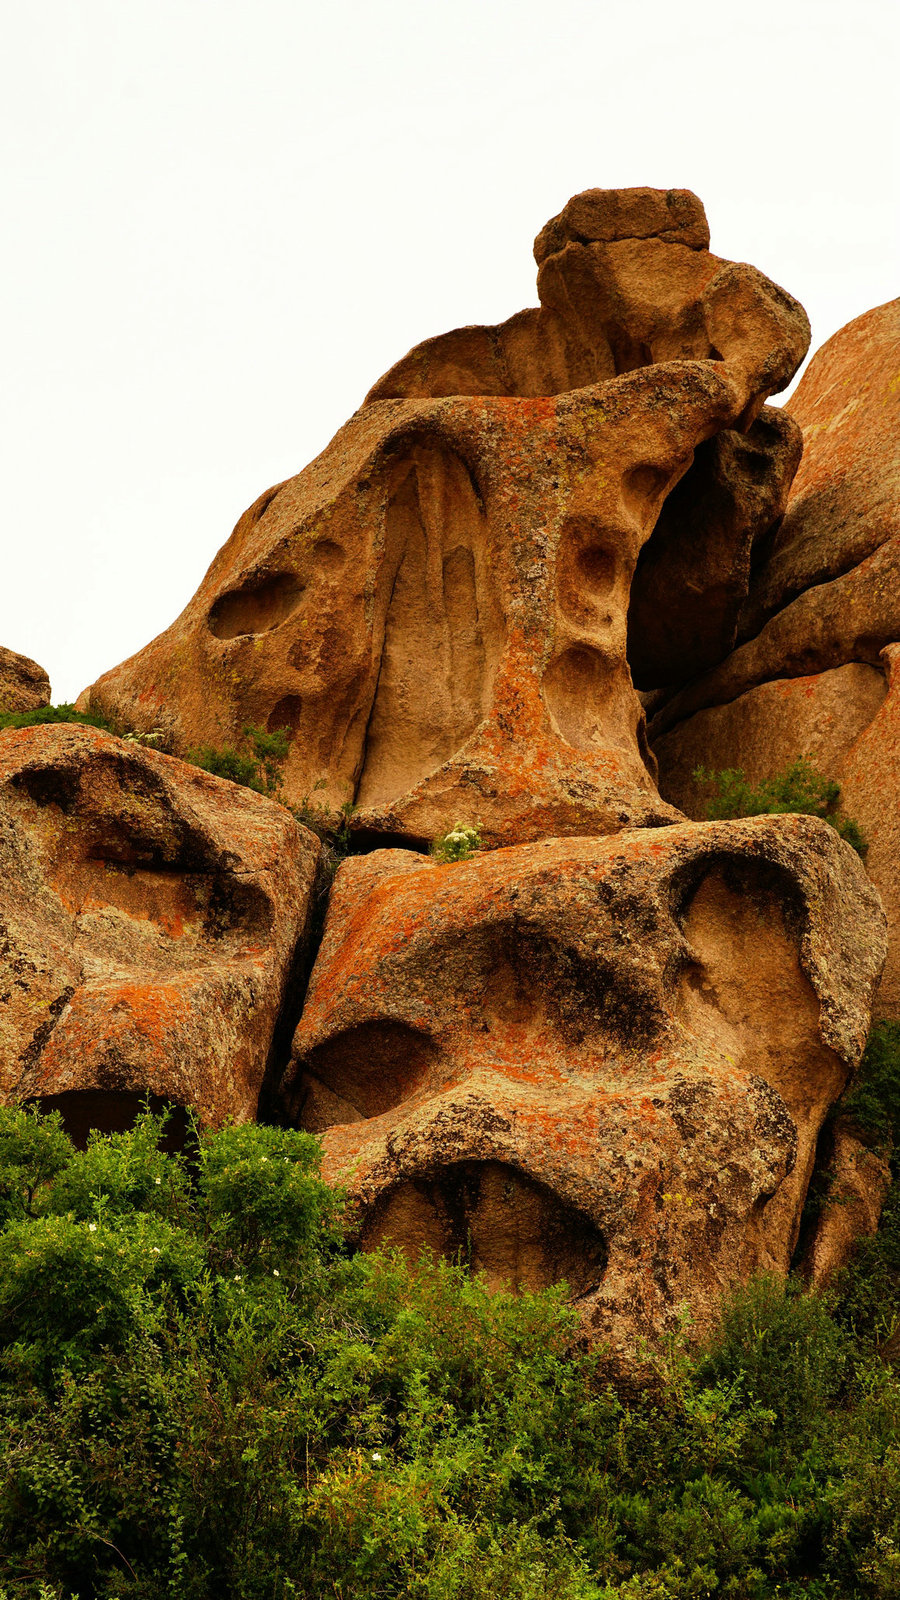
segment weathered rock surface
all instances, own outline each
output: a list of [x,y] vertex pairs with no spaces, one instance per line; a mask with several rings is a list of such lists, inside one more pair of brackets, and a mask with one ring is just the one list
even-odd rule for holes
[[782,516],[801,451],[801,431],[785,411],[766,406],[747,434],[725,430],[698,447],[691,467],[665,501],[651,536],[640,552],[630,595],[628,657],[634,683],[640,691],[680,684],[717,664],[735,643],[740,610],[747,596],[754,549]]
[[[698,446],[724,435],[697,473],[700,490],[719,499],[717,528],[691,582],[712,620],[699,660],[730,638],[746,583],[750,548],[779,510],[796,451],[790,425],[758,417],[766,396],[786,383],[805,351],[809,329],[801,307],[752,268],[723,262],[707,252],[701,203],[683,191],[602,191],[576,198],[541,236],[539,287],[543,306],[495,329],[464,329],[422,345],[374,387],[368,402],[305,473],[269,492],[243,517],[184,613],[164,635],[92,686],[90,703],[141,729],[165,726],[176,749],[204,742],[235,744],[247,723],[289,730],[286,798],[358,805],[354,825],[362,832],[423,842],[465,818],[493,845],[666,823],[673,813],[660,802],[626,654],[632,575],[667,495],[690,469]],[[649,602],[630,630],[632,650],[668,675],[683,638],[656,614],[653,585],[682,579],[697,522],[687,506],[648,575]],[[744,575],[736,580],[725,570],[735,549]]]
[[303,938],[319,843],[282,807],[164,755],[131,745],[88,726],[55,725],[0,733],[0,1098],[32,1100],[60,1109],[77,1137],[89,1127],[125,1126],[145,1093],[180,1107],[193,1106],[208,1123],[254,1116],[287,985]]
[[814,357],[790,405],[803,430],[804,452],[785,517],[756,573],[740,627],[763,623],[759,632],[660,706],[650,725],[662,796],[692,816],[703,815],[703,794],[690,776],[695,768],[741,767],[754,784],[784,769],[797,755],[804,755],[840,784],[844,812],[859,822],[869,842],[867,866],[884,899],[891,931],[889,955],[876,1005],[876,1015],[900,1018],[900,839],[895,821],[900,800],[900,761],[896,701],[896,663],[900,630],[900,300],[859,317],[836,335]]
[[535,240],[540,308],[523,311],[500,325],[466,327],[422,342],[383,376],[368,393],[367,403],[386,398],[431,398],[450,395],[545,396],[599,383],[646,365],[696,359],[725,362],[746,387],[748,398],[738,426],[749,427],[766,395],[780,391],[796,368],[796,349],[808,346],[808,323],[800,305],[750,266],[724,261],[708,252],[709,231],[701,201],[687,190],[591,190],[574,197]]
[[37,662],[0,645],[0,712],[29,712],[50,704],[51,687],[48,675]]
[[805,449],[786,515],[746,603],[740,631],[744,637],[755,634],[768,618],[810,587],[833,580],[900,535],[900,302],[899,298],[852,321],[817,351],[788,406],[802,429]]
[[802,427],[804,449],[783,520],[776,528],[764,560],[759,560],[739,622],[740,647],[664,704],[652,719],[653,741],[678,722],[706,707],[731,701],[762,682],[821,673],[854,661],[878,665],[880,650],[900,637],[900,299],[866,314],[839,331],[813,358],[790,403],[791,414]]
[[873,719],[848,749],[837,775],[841,786],[841,808],[859,823],[868,842],[866,867],[881,895],[888,918],[889,948],[884,974],[875,1000],[876,1016],[900,1021],[900,643],[886,648],[882,657],[888,677],[888,694]]
[[661,737],[655,745],[661,795],[689,817],[702,820],[710,790],[692,776],[698,767],[717,770],[740,768],[753,786],[788,768],[799,756],[809,761],[827,778],[840,781],[848,752],[879,712],[888,691],[883,671],[866,664],[852,663],[818,675],[777,680],[760,685],[728,703],[699,712]]
[[799,1267],[813,1289],[823,1290],[850,1260],[859,1241],[877,1231],[880,1216],[892,1179],[890,1164],[884,1153],[869,1147],[852,1123],[839,1116],[829,1136],[827,1154],[822,1155],[818,1181],[824,1189],[822,1208]]
[[686,1301],[702,1327],[728,1284],[760,1267],[788,1267],[822,1120],[841,1092],[866,1040],[869,1001],[884,955],[884,914],[856,856],[825,823],[791,816],[623,833],[613,838],[548,840],[441,867],[408,851],[377,851],[340,868],[295,1047],[286,1096],[302,1126],[322,1132],[327,1175],[347,1181],[363,1206],[363,1238],[466,1255],[493,1281],[535,1286],[567,1278],[594,1333],[621,1344],[662,1331]]
[[670,698],[652,718],[651,735],[654,741],[671,727],[701,709],[733,700],[758,684],[780,678],[811,676],[854,661],[877,666],[883,648],[900,637],[900,538],[881,546],[874,554],[840,578],[808,590],[770,620],[755,638],[736,648],[721,664]]

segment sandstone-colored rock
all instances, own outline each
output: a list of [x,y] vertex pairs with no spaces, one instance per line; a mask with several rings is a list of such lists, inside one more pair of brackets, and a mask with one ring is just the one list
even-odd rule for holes
[[841,577],[807,590],[766,624],[757,637],[738,647],[719,665],[664,702],[651,718],[650,731],[654,744],[672,726],[704,708],[734,700],[758,684],[784,678],[811,676],[853,662],[878,665],[883,648],[900,638],[900,537],[881,546],[866,560]]
[[345,1181],[361,1203],[364,1241],[394,1240],[414,1254],[423,1244],[468,1257],[493,1283],[536,1286],[567,1278],[593,1334],[621,1347],[671,1326],[683,1302],[701,1329],[732,1282],[761,1267],[787,1270],[823,1118],[841,1093],[866,1039],[869,1002],[884,956],[884,914],[857,858],[826,824],[808,818],[780,817],[622,833],[613,838],[548,840],[441,867],[408,851],[382,850],[341,866],[299,1029],[285,1095],[297,1121],[323,1136],[326,1175]]
[[641,691],[682,683],[717,664],[735,643],[738,617],[748,589],[754,549],[782,515],[801,451],[801,431],[784,410],[766,406],[747,434],[726,429],[700,446],[689,470],[665,500],[651,537],[641,550],[632,586],[629,616],[628,657],[635,686]]
[[206,1123],[253,1117],[266,1075],[288,986],[302,946],[319,845],[282,807],[180,762],[83,725],[53,725],[0,733],[0,1098],[36,1101],[61,1110],[75,1137],[83,1138],[88,1127],[126,1126],[144,1094],[181,1108],[194,1107]]
[[865,664],[852,663],[818,675],[778,680],[760,685],[729,703],[698,712],[672,729],[655,743],[662,797],[692,818],[702,819],[711,790],[692,776],[698,767],[713,770],[740,768],[753,786],[786,770],[799,756],[807,760],[828,779],[840,781],[848,752],[879,712],[888,691],[883,671]]
[[[699,202],[676,191],[616,191],[584,200],[600,231],[634,226],[640,236],[565,245],[542,260],[539,287],[547,312],[530,311],[498,330],[462,330],[418,348],[400,367],[417,375],[408,382],[389,374],[322,455],[295,479],[270,491],[243,517],[187,608],[167,632],[91,688],[89,703],[140,729],[163,726],[177,751],[201,743],[234,744],[247,724],[286,728],[292,738],[283,791],[290,801],[312,795],[333,808],[354,800],[358,831],[422,843],[464,819],[494,844],[666,823],[673,815],[658,799],[640,704],[626,662],[627,615],[634,567],[667,495],[688,470],[698,447],[721,431],[751,428],[767,395],[786,381],[805,351],[809,331],[801,307],[751,268],[719,261],[695,239]],[[517,370],[501,379],[482,365],[460,380],[458,345],[475,336]],[[650,607],[631,635],[635,650],[654,653],[642,630],[659,626]],[[697,591],[722,586],[721,550],[708,575],[692,574]],[[764,487],[758,501],[771,511],[781,492]],[[685,226],[694,247],[665,238]],[[731,587],[725,608],[730,619],[738,603]],[[544,360],[547,338],[559,357]],[[767,458],[762,476],[779,477]]]
[[690,191],[635,190],[585,191],[548,224],[535,242],[540,308],[523,311],[501,324],[457,329],[416,346],[371,388],[366,403],[387,398],[432,398],[450,395],[546,396],[605,381],[644,365],[689,359],[724,361],[746,388],[748,397],[738,425],[749,428],[766,396],[783,388],[798,365],[797,352],[808,348],[809,324],[800,305],[751,266],[723,261],[705,249],[709,234],[701,202]]
[[655,741],[662,797],[691,817],[703,817],[709,790],[692,778],[697,767],[715,770],[740,767],[753,785],[779,773],[800,755],[840,786],[840,809],[860,825],[867,842],[866,867],[882,898],[888,918],[890,948],[874,1007],[875,1016],[900,1020],[900,700],[897,677],[900,644],[881,651],[881,670],[856,662],[816,676],[779,680],[756,687],[728,703],[696,713]]
[[859,1241],[877,1231],[882,1209],[892,1181],[890,1164],[883,1153],[869,1147],[850,1121],[838,1117],[828,1139],[828,1150],[821,1162],[819,1177],[825,1188],[823,1206],[800,1264],[800,1270],[813,1289],[822,1291],[849,1262]]
[[51,689],[48,675],[37,662],[0,645],[0,712],[27,712],[39,709],[49,704]]
[[900,537],[900,303],[900,298],[864,314],[840,330],[815,354],[788,406],[803,431],[804,451],[786,515],[748,597],[741,623],[742,638],[756,634],[766,619],[808,588],[834,579],[869,557],[879,546]]
[[643,187],[624,190],[592,189],[574,196],[557,216],[548,222],[534,241],[534,256],[538,266],[569,243],[615,242],[620,240],[654,238],[704,251],[708,249],[710,237],[705,211],[698,197],[688,190],[660,190]]
[[855,661],[877,665],[880,651],[900,636],[900,306],[900,299],[865,314],[838,332],[814,357],[790,403],[790,412],[803,429],[803,454],[785,513],[763,561],[759,561],[738,625],[739,648],[656,710],[651,729],[654,742],[671,726],[705,707],[733,700],[755,685],[780,678],[810,676]]
[[888,693],[876,715],[849,749],[839,771],[842,810],[859,823],[868,842],[866,867],[882,898],[888,918],[889,948],[884,974],[875,1001],[876,1016],[900,1021],[900,643],[886,648],[882,657],[888,675]]

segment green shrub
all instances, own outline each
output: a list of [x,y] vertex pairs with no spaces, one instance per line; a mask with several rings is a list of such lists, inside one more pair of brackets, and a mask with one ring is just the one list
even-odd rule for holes
[[578,1314],[561,1287],[538,1294],[491,1294],[461,1266],[425,1254],[414,1267],[392,1252],[356,1253],[342,1197],[318,1179],[319,1143],[308,1135],[254,1124],[196,1136],[184,1156],[161,1150],[162,1121],[146,1112],[128,1134],[92,1137],[85,1152],[74,1151],[56,1119],[9,1107],[0,1111],[0,1178],[6,1211],[0,1231],[0,1593],[16,1600],[287,1599],[328,1594],[348,1600],[706,1600],[886,1600],[896,1594],[900,1507],[900,1380],[856,1330],[847,1297],[824,1301],[767,1277],[738,1294],[700,1349],[675,1334],[646,1384],[613,1388],[600,1353],[582,1346]]
[[92,711],[80,712],[71,703],[63,703],[56,706],[48,706],[25,712],[0,712],[0,730],[22,728],[44,724],[73,723],[95,727],[116,734],[121,734],[121,727],[100,713]]
[[726,769],[716,772],[698,766],[692,775],[697,782],[713,787],[713,794],[704,809],[708,820],[739,818],[767,814],[784,814],[799,813],[819,817],[826,821],[863,857],[867,852],[867,843],[858,825],[851,819],[839,817],[836,812],[840,794],[839,786],[826,778],[801,757],[784,771],[754,787],[748,783],[742,769]]
[[896,1143],[900,1126],[900,1022],[882,1021],[873,1026],[853,1085],[840,1104],[839,1112],[850,1119],[872,1143],[884,1148],[890,1148]]
[[283,764],[289,752],[290,744],[288,732],[282,728],[271,732],[248,724],[242,729],[246,747],[242,751],[230,746],[218,748],[208,744],[187,751],[186,761],[213,774],[275,799],[283,785]]

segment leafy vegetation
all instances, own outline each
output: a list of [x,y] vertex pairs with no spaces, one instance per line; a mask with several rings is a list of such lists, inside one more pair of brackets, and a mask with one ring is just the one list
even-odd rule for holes
[[91,711],[79,712],[72,703],[63,703],[56,706],[47,706],[24,712],[0,712],[0,731],[7,729],[16,729],[45,724],[73,723],[96,727],[115,734],[121,734],[121,729],[109,719],[98,712]]
[[414,1268],[392,1253],[356,1254],[343,1200],[318,1180],[318,1143],[306,1134],[252,1125],[198,1138],[183,1157],[159,1149],[161,1122],[146,1113],[129,1134],[93,1138],[84,1153],[73,1150],[57,1119],[10,1107],[0,1111],[0,1600],[209,1600],[337,1596],[349,1600],[693,1600],[720,1595],[736,1600],[894,1600],[900,1589],[900,1378],[876,1353],[900,1279],[900,1204],[892,1200],[885,1230],[830,1301],[766,1277],[735,1297],[714,1336],[696,1351],[678,1336],[636,1383],[613,1388],[602,1353],[585,1350],[564,1291],[492,1296],[461,1266],[425,1256]]
[[900,1022],[883,1021],[873,1025],[860,1067],[852,1087],[840,1104],[840,1114],[850,1118],[870,1142],[889,1151],[897,1143],[900,1132]]
[[767,814],[801,813],[825,819],[862,857],[866,854],[867,842],[857,823],[836,813],[841,791],[836,783],[826,778],[801,757],[784,771],[752,787],[741,769],[724,769],[718,772],[699,767],[693,773],[695,781],[711,786],[713,793],[707,804],[705,814],[708,820],[739,818]]
[[481,837],[477,828],[463,823],[456,823],[448,833],[438,838],[432,843],[430,854],[442,864],[470,859],[481,847]]
[[283,765],[289,752],[289,734],[282,728],[271,732],[248,724],[242,730],[245,743],[243,750],[227,745],[220,748],[207,744],[188,750],[186,759],[192,764],[213,774],[272,798],[277,798],[283,785]]

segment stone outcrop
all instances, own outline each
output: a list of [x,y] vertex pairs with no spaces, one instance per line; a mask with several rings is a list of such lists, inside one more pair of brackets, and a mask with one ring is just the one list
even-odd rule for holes
[[[670,677],[686,631],[659,617],[658,594],[690,571],[694,610],[686,622],[700,665],[731,643],[749,577],[751,551],[779,514],[796,457],[796,430],[762,403],[789,379],[808,346],[808,323],[799,305],[750,266],[725,262],[709,253],[702,205],[684,190],[590,191],[571,202],[538,240],[540,306],[494,328],[466,328],[424,343],[375,385],[363,407],[307,471],[264,495],[242,519],[183,614],[161,638],[92,686],[89,703],[138,728],[164,727],[177,751],[197,743],[235,744],[247,723],[289,731],[284,795],[357,806],[353,826],[361,833],[422,844],[464,816],[491,845],[655,825],[676,819],[660,801],[627,659],[629,604],[635,570],[669,492],[686,483],[644,565],[629,645],[651,679]],[[709,523],[708,549],[698,561],[690,553],[700,523]]]
[[657,690],[681,683],[715,665],[735,644],[740,613],[747,596],[754,555],[761,541],[781,519],[801,451],[800,429],[785,411],[766,406],[747,433],[726,429],[698,447],[692,466],[664,502],[651,536],[641,551],[632,585],[629,615],[628,659],[634,683],[639,690]]
[[79,1139],[90,1126],[126,1126],[144,1095],[180,1108],[192,1107],[210,1124],[255,1116],[288,983],[302,947],[319,845],[284,808],[168,757],[82,725],[55,725],[0,732],[0,1095],[58,1108]]
[[744,638],[757,633],[766,620],[806,590],[832,581],[860,564],[900,534],[900,298],[860,316],[834,335],[816,354],[788,406],[802,430],[805,449],[788,510],[745,603],[740,632]]
[[5,647],[0,646],[0,712],[27,712],[39,709],[49,704],[51,690],[48,675],[38,663]]
[[349,861],[339,871],[284,1093],[296,1120],[323,1136],[327,1174],[348,1183],[362,1205],[364,1239],[467,1255],[492,1281],[535,1286],[567,1278],[594,1333],[624,1344],[635,1332],[660,1333],[686,1301],[700,1326],[728,1284],[760,1266],[787,1270],[824,1115],[841,1093],[866,1039],[868,1002],[884,956],[884,914],[858,860],[827,825],[807,818],[759,819],[525,845],[442,867],[409,851],[387,850]]
[[813,358],[789,406],[803,430],[804,452],[784,516],[755,572],[739,624],[739,633],[759,629],[715,666],[676,693],[657,700],[651,730],[663,797],[693,817],[703,816],[704,793],[691,776],[695,768],[741,767],[754,784],[785,768],[798,755],[806,756],[840,785],[843,811],[860,823],[868,841],[867,867],[886,904],[891,931],[889,955],[876,1005],[878,1015],[900,1018],[900,877],[896,817],[900,794],[896,692],[896,668],[900,631],[900,299],[864,315],[836,334]]
[[885,702],[887,687],[882,670],[868,664],[852,663],[813,676],[780,679],[757,686],[735,700],[699,712],[658,739],[655,746],[663,791],[670,802],[691,817],[703,818],[710,789],[693,776],[698,767],[715,770],[740,769],[754,786],[786,769],[800,756],[833,781],[842,774],[847,753],[872,722]]
[[[360,409],[305,472],[265,493],[242,518],[183,613],[165,633],[86,691],[82,702],[183,756],[193,745],[239,745],[249,726],[288,733],[284,799],[351,813],[357,854],[339,868],[303,1007],[298,979],[319,845],[283,808],[159,753],[90,729],[54,727],[0,736],[0,841],[6,1006],[0,1026],[1,1094],[62,1106],[73,1129],[127,1122],[143,1093],[216,1122],[273,1107],[322,1138],[326,1171],[356,1197],[361,1241],[462,1255],[495,1286],[569,1282],[589,1332],[623,1352],[673,1326],[685,1304],[701,1330],[734,1280],[790,1265],[823,1128],[861,1055],[885,949],[885,914],[859,860],[825,822],[792,816],[698,825],[693,766],[743,766],[752,780],[804,753],[842,781],[848,806],[872,835],[871,863],[895,920],[896,695],[883,674],[900,631],[892,491],[892,307],[844,331],[810,367],[789,413],[764,403],[790,380],[809,343],[803,308],[753,268],[713,256],[703,206],[687,190],[591,190],[572,199],[535,240],[539,304],[493,326],[461,328],[418,345],[375,384]],[[879,1175],[842,1134],[828,1157],[849,1202],[841,1223],[826,1211],[805,1259],[819,1283],[878,1214]],[[456,823],[479,829],[485,849],[470,860],[439,866],[422,848]],[[662,767],[662,798],[646,726],[649,713]]]

